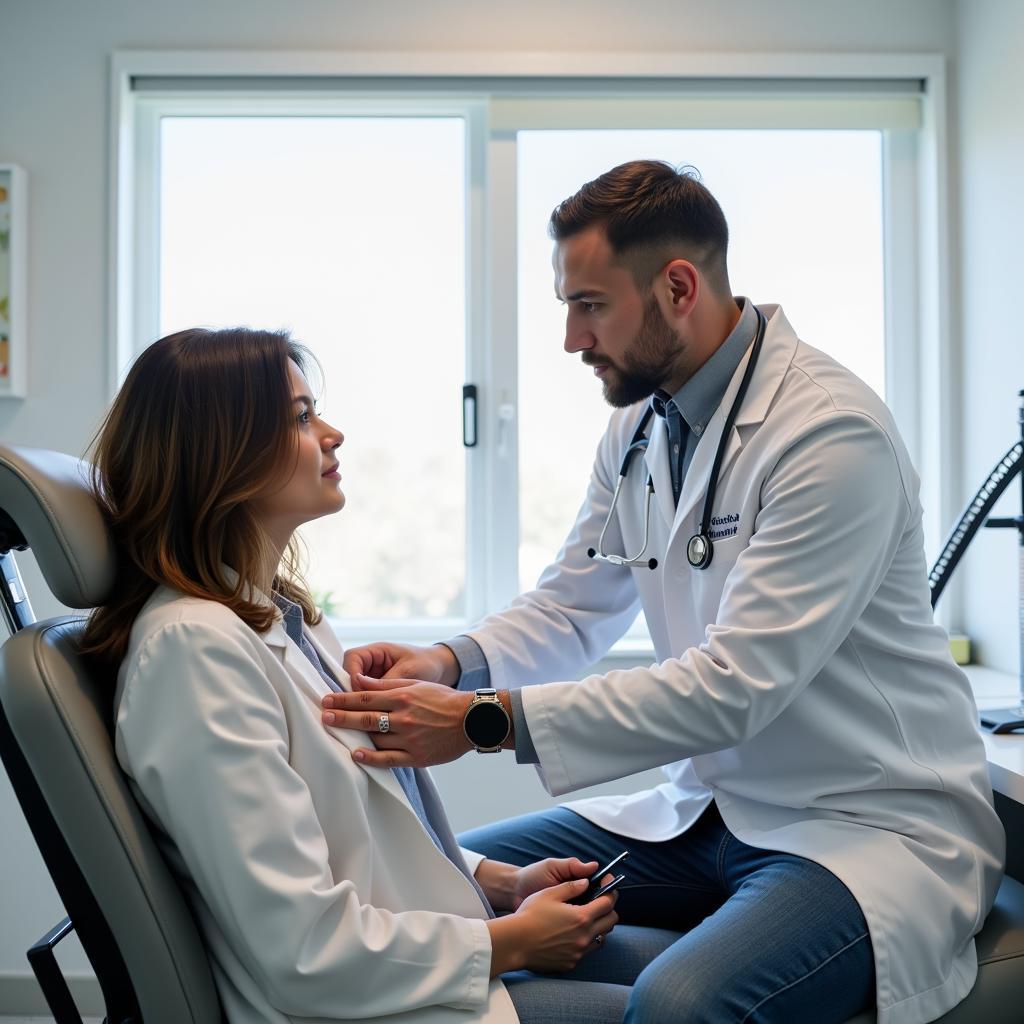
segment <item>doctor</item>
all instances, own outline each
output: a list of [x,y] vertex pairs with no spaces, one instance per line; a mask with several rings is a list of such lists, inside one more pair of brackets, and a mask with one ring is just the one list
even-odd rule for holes
[[[424,649],[378,643],[349,653],[345,668],[362,675],[361,691],[324,698],[325,722],[371,732],[375,747],[353,755],[372,765],[421,765],[454,759],[473,749],[515,748],[518,761],[536,763],[547,790],[556,795],[661,765],[667,781],[644,794],[585,800],[462,836],[464,845],[512,863],[584,848],[594,857],[630,849],[618,911],[622,921],[664,925],[688,932],[650,964],[634,985],[627,1021],[843,1021],[874,1004],[881,1024],[933,1021],[968,994],[977,971],[974,943],[999,883],[1005,840],[992,800],[971,692],[930,612],[917,477],[888,409],[868,387],[832,359],[799,340],[780,307],[732,298],[726,267],[727,226],[716,200],[692,176],[655,161],[636,161],[608,171],[557,207],[551,217],[556,290],[567,308],[565,349],[593,368],[614,411],[599,445],[588,493],[563,549],[532,591],[447,645]],[[655,665],[563,682],[600,657],[630,623],[640,604],[657,651]]]

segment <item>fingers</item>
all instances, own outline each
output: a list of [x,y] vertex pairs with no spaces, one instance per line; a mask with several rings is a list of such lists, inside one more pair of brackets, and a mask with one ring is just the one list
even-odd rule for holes
[[394,678],[386,677],[382,679],[375,678],[361,673],[351,675],[354,690],[365,692],[379,692],[406,687],[414,684],[419,681],[399,676]]
[[589,953],[603,944],[605,936],[612,931],[619,920],[618,914],[614,910],[606,909],[610,906],[612,893],[595,901],[585,907],[587,911],[600,910],[597,916],[592,919],[586,933],[592,946],[588,949]]
[[345,711],[391,711],[401,705],[401,699],[390,691],[402,689],[402,687],[390,686],[385,689],[371,689],[347,692],[331,692],[322,697],[321,703],[324,708]]
[[598,867],[598,861],[592,861],[584,862],[577,858],[573,857],[567,861],[567,867],[569,872],[573,877],[578,878],[584,877],[589,878]]
[[322,699],[322,723],[328,727],[354,730],[383,735],[381,728],[382,715],[388,715],[388,723],[392,729],[395,724],[390,715],[403,705],[402,701],[391,693],[333,693],[325,695]]
[[370,671],[372,666],[372,657],[365,648],[359,648],[346,651],[343,658],[343,669],[352,677],[364,672]]
[[542,863],[551,879],[563,880],[590,877],[598,867],[598,861],[583,862],[578,858],[547,858]]
[[406,751],[400,750],[378,750],[359,748],[353,754],[353,758],[362,765],[368,767],[388,768],[403,767],[415,767],[417,763],[414,757]]
[[613,911],[604,915],[594,922],[592,926],[594,934],[606,934],[612,930],[619,920],[619,915]]
[[547,890],[555,898],[562,902],[566,902],[578,896],[585,891],[589,883],[586,878],[575,878],[554,886]]
[[392,666],[394,658],[386,645],[369,645],[350,650],[345,652],[343,660],[343,668],[351,675],[366,673],[376,676],[381,675]]
[[613,917],[617,920],[617,914],[614,909],[615,904],[618,898],[617,893],[611,893],[592,901],[584,906],[590,916],[596,925],[607,919]]
[[386,672],[382,674],[384,680],[390,681],[393,679],[400,679],[415,672],[415,666],[411,666],[404,660],[388,667]]
[[[333,728],[353,730],[384,736],[380,721],[382,712],[375,709],[367,711],[349,711],[325,709],[322,713],[322,721],[324,725]],[[395,723],[389,719],[390,729],[395,729]]]

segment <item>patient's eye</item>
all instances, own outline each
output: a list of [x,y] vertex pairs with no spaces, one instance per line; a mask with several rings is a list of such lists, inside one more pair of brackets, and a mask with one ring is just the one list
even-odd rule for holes
[[319,402],[305,398],[298,398],[295,400],[299,408],[297,415],[297,420],[300,425],[306,425],[310,423],[314,417],[319,417]]

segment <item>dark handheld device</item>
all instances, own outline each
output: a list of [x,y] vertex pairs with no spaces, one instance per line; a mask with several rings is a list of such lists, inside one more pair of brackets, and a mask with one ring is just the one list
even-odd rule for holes
[[577,905],[582,905],[590,902],[598,896],[617,887],[625,879],[624,875],[619,876],[602,889],[601,880],[630,855],[628,850],[622,852],[598,870],[591,876],[588,888],[579,896],[568,902]]
[[627,878],[623,873],[614,878],[611,882],[591,893],[589,888],[583,896],[583,903],[588,903],[593,901],[602,896],[611,892],[619,886]]

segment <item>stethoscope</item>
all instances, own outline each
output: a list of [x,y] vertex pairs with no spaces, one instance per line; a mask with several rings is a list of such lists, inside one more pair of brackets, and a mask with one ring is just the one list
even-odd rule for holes
[[[758,323],[751,353],[736,395],[728,414],[717,447],[703,507],[699,532],[690,537],[686,548],[687,560],[692,568],[702,570],[709,566],[713,557],[713,545],[710,535],[712,512],[721,464],[735,420],[749,386],[763,342],[766,328],[766,318],[758,308],[754,307]],[[645,489],[644,515],[645,525],[642,547],[634,557],[607,554],[604,549],[604,539],[617,507],[621,489],[627,476],[630,464],[636,454],[645,451],[650,443],[645,432],[653,414],[653,408],[648,407],[641,419],[623,457],[619,475],[604,526],[599,537],[597,549],[588,548],[588,557],[619,566],[645,566],[652,570],[657,569],[658,559],[644,557],[650,540],[650,508],[654,487],[652,476],[648,473]]]

